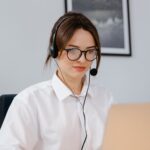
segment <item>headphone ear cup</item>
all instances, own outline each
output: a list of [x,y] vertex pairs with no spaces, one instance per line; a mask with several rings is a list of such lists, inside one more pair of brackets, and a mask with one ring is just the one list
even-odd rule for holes
[[50,47],[50,53],[53,58],[56,58],[58,55],[58,49],[56,43],[55,32],[52,39],[52,43]]
[[50,53],[53,58],[57,58],[58,54],[58,50],[59,52],[56,42],[56,35],[59,28],[63,22],[69,18],[70,17],[67,17],[63,18],[61,22],[57,25],[55,31],[52,35],[52,40],[51,45],[49,51],[50,49]]

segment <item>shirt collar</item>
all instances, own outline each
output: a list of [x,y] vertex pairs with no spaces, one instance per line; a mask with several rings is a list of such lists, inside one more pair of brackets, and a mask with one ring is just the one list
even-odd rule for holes
[[[74,96],[74,95],[70,89],[60,80],[56,73],[53,75],[52,82],[52,86],[57,97],[61,102],[63,100],[70,96]],[[80,95],[75,95],[78,97],[83,97],[87,94],[86,93],[88,86],[88,81],[87,77],[86,77],[82,90]],[[93,93],[91,88],[89,86],[88,95],[92,96],[92,92]]]
[[56,72],[53,76],[52,81],[52,86],[56,95],[60,101],[61,100],[62,100],[66,98],[71,95],[72,95],[72,93],[70,89],[62,82],[56,74]]

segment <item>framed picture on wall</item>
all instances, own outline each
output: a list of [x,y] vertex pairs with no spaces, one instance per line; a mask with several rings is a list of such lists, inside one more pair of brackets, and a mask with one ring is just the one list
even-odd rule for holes
[[129,8],[129,4],[128,0],[114,0],[116,1],[108,0],[65,0],[65,10],[66,12],[71,11],[80,12],[87,16],[94,24],[96,27],[98,31],[100,38],[102,49],[102,55],[110,55],[127,56],[131,56],[131,44],[130,27]]

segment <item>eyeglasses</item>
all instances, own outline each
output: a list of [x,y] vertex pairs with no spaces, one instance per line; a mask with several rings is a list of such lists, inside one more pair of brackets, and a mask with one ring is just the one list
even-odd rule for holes
[[98,48],[91,48],[85,51],[83,51],[77,48],[65,48],[67,49],[63,49],[67,51],[67,56],[69,60],[74,61],[78,60],[82,55],[83,52],[84,55],[86,60],[88,61],[92,61],[96,59],[98,51]]

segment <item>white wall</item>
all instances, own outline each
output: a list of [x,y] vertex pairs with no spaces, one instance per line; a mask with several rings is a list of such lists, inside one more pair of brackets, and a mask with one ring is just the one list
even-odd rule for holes
[[[64,0],[57,0],[53,1],[47,0],[25,0],[27,1],[19,0],[4,0],[6,1],[0,0],[0,94],[9,93],[16,93],[30,85],[40,81],[50,79],[50,69],[44,70],[43,62],[46,56],[50,31],[54,22],[56,21],[58,17],[64,13]],[[120,103],[129,102],[150,102],[150,71],[149,67],[150,59],[150,47],[149,42],[150,28],[150,19],[149,15],[150,3],[148,0],[136,1],[138,0],[130,0],[130,15],[132,43],[132,57],[126,57],[104,56],[102,58],[101,66],[99,74],[93,81],[104,86],[111,90],[114,96],[115,101]]]
[[59,16],[64,13],[64,5],[63,1],[59,0],[52,1],[50,0],[4,0],[6,1],[0,0],[0,94],[7,93],[17,93],[21,90],[30,85],[39,81],[47,79],[49,74],[48,71],[44,70],[44,62],[47,52],[50,31],[53,24]]

